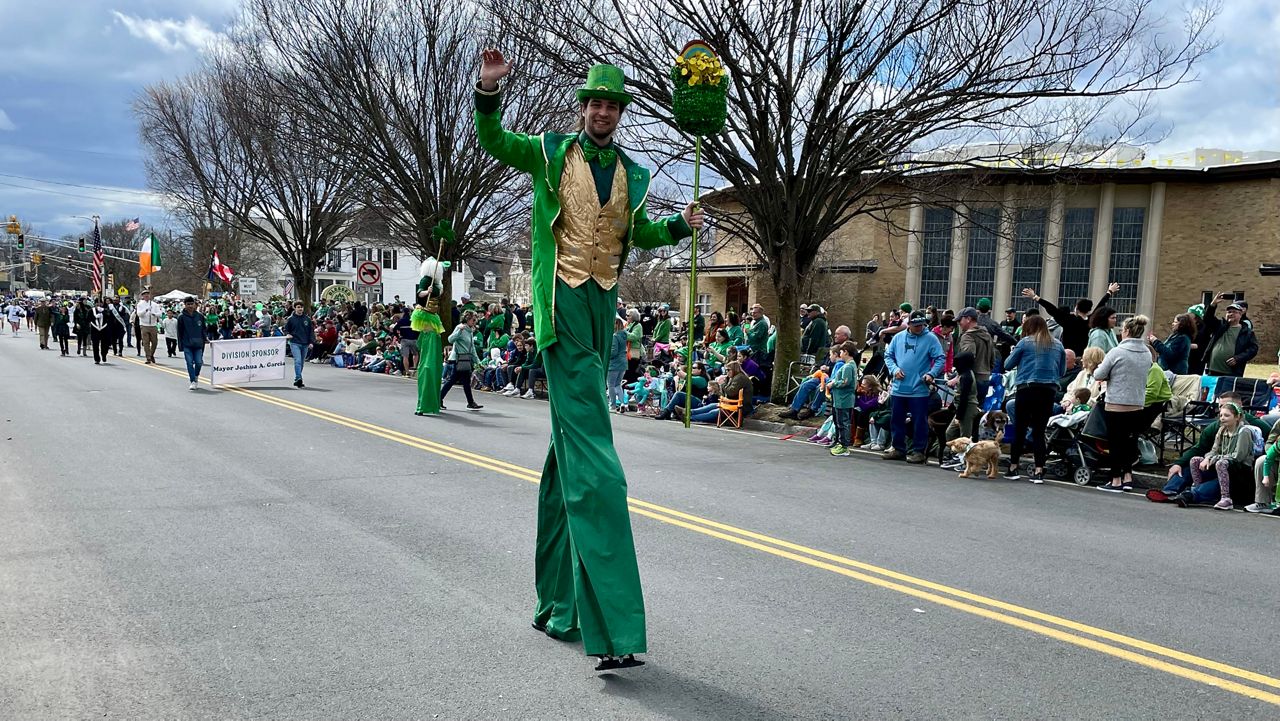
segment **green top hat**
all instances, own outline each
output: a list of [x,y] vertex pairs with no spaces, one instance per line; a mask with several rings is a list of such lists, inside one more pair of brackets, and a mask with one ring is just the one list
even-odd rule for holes
[[625,91],[625,74],[621,69],[613,65],[603,64],[591,66],[584,86],[576,91],[576,95],[579,102],[585,102],[589,99],[594,98],[617,101],[624,106],[632,102],[633,97]]

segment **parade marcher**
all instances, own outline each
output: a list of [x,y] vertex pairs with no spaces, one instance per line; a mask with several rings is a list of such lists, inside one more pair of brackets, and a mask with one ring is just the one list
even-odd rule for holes
[[61,356],[65,357],[69,355],[69,337],[70,333],[69,320],[69,313],[68,309],[59,304],[54,304],[51,309],[51,328],[53,337],[58,341]]
[[46,299],[41,299],[33,313],[33,321],[39,335],[39,346],[41,350],[49,350],[48,342],[53,318],[52,308],[50,306],[50,301]]
[[309,353],[316,343],[316,336],[312,319],[306,315],[306,305],[301,301],[296,301],[294,305],[294,313],[286,320],[283,330],[293,355],[295,371],[295,378],[293,385],[298,388],[306,387],[303,381],[303,367]]
[[128,312],[121,308],[118,298],[113,297],[109,299],[103,315],[107,323],[110,343],[117,357],[123,356],[124,340],[129,331],[130,325]]
[[77,341],[77,355],[87,355],[87,348],[90,344],[91,328],[94,318],[94,310],[92,301],[86,297],[74,306],[72,318],[73,328]]
[[165,336],[167,356],[171,358],[175,357],[178,345],[177,332],[177,327],[178,321],[177,314],[172,308],[166,312],[163,322],[163,331]]
[[443,362],[441,335],[444,329],[438,313],[438,297],[442,291],[441,280],[448,262],[439,262],[433,257],[424,261],[420,269],[420,278],[418,286],[417,301],[411,316],[411,330],[415,332],[418,358],[416,415],[438,414],[441,408],[441,389]]
[[578,90],[580,132],[531,136],[505,131],[501,125],[501,96],[498,84],[512,67],[498,50],[486,50],[475,100],[475,123],[481,146],[500,161],[533,177],[531,285],[537,344],[543,354],[550,398],[551,444],[540,482],[535,577],[538,599],[532,625],[552,638],[583,641],[585,653],[600,658],[597,671],[642,664],[633,655],[647,651],[643,598],[626,499],[626,479],[614,448],[608,407],[603,390],[611,346],[618,276],[632,246],[647,248],[673,245],[702,224],[702,214],[691,204],[680,214],[653,222],[646,211],[650,174],[613,143],[613,135],[631,97],[626,91],[623,70],[607,64],[591,67],[584,87]]
[[23,319],[26,315],[25,311],[19,303],[15,300],[9,304],[6,310],[7,318],[11,328],[12,334],[16,337]]
[[91,339],[95,364],[106,363],[110,353],[113,340],[112,330],[102,301],[98,301],[93,308],[93,316],[90,325]]
[[150,291],[144,290],[141,294],[141,299],[135,307],[133,313],[134,320],[139,330],[138,340],[139,352],[145,353],[147,364],[155,364],[155,352],[158,340],[157,325],[163,317],[163,309],[160,304],[152,300]]
[[205,346],[207,342],[206,318],[196,310],[196,298],[187,296],[183,303],[183,311],[177,318],[176,337],[183,352],[188,372],[191,390],[196,390],[202,367]]

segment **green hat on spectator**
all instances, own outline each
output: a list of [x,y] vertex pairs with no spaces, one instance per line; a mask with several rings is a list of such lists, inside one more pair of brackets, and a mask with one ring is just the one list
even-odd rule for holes
[[1204,315],[1205,307],[1203,304],[1195,304],[1197,305],[1190,306],[1187,310],[1188,313],[1194,315],[1199,318],[1203,319]]
[[908,302],[904,302],[899,306],[899,310],[910,313],[913,309],[912,305]]
[[976,306],[980,312],[989,312],[992,306],[990,299],[985,297],[979,299]]

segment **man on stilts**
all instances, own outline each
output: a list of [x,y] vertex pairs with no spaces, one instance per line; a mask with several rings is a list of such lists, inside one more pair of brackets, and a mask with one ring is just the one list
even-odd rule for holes
[[605,396],[605,379],[613,331],[618,276],[631,247],[654,248],[677,243],[703,224],[702,214],[692,203],[680,214],[652,222],[645,207],[651,175],[613,144],[613,136],[626,105],[631,102],[621,69],[607,64],[591,67],[585,86],[577,91],[582,132],[529,136],[503,130],[499,84],[512,67],[498,50],[485,50],[475,98],[475,122],[480,143],[495,159],[532,176],[534,190],[531,281],[536,340],[543,355],[550,401],[552,438],[540,483],[535,577],[538,599],[532,625],[555,639],[583,642],[586,654],[600,658],[597,671],[642,665],[633,655],[647,652],[644,606],[626,499],[626,481],[613,444],[610,415]]
[[[442,291],[442,275],[450,265],[448,261],[439,261],[432,256],[422,262],[414,309],[410,317],[410,328],[418,333],[419,366],[417,376],[417,403],[415,415],[440,415],[440,393],[443,361],[441,339],[444,328],[438,313],[438,299]],[[443,250],[445,239],[440,233],[440,225],[435,229]]]

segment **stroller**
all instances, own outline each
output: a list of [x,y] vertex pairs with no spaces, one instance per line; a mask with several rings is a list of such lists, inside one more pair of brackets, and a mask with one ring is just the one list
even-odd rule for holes
[[1046,470],[1055,475],[1073,481],[1080,486],[1089,485],[1094,477],[1094,473],[1108,468],[1108,452],[1106,442],[1084,434],[1090,414],[1087,410],[1073,413],[1056,415],[1050,418],[1047,430],[1046,445],[1055,459],[1050,461]]

